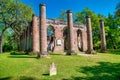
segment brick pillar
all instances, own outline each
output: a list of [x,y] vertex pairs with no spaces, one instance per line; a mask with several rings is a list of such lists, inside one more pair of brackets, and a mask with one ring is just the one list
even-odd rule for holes
[[87,49],[87,35],[86,30],[82,30],[82,40],[83,46],[82,44],[83,50],[81,51],[86,51]]
[[90,54],[92,53],[93,49],[92,34],[91,22],[91,18],[88,16],[86,16],[86,21],[87,33],[87,44],[88,48],[87,53]]
[[38,48],[40,48],[39,43],[39,31],[38,18],[37,16],[33,15],[33,19],[32,28],[33,37],[31,38],[33,39],[32,42],[33,40],[32,45],[33,49],[32,47],[33,51],[34,52],[39,52],[40,49]]
[[40,4],[40,55],[37,56],[42,58],[43,57],[47,57],[49,55],[47,51],[47,31],[46,18],[46,8],[45,4]]
[[104,28],[104,21],[102,20],[100,20],[100,30],[101,42],[101,52],[106,52],[107,50],[106,45],[106,41]]
[[73,25],[72,12],[73,11],[68,10],[67,13],[67,20],[68,32],[68,36],[69,48],[67,52],[67,55],[72,55],[77,53],[75,53],[74,44],[74,38]]

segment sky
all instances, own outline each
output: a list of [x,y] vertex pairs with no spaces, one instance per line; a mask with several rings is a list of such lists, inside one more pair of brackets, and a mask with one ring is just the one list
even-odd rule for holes
[[118,2],[120,2],[120,0],[22,0],[22,2],[32,7],[34,12],[38,17],[39,15],[39,4],[44,3],[42,4],[46,4],[46,12],[47,18],[57,18],[62,10],[71,10],[76,13],[76,12],[80,12],[81,11],[85,8],[87,7],[91,10],[95,12],[97,14],[99,13],[105,15],[103,16],[107,16],[109,12],[110,13],[113,14],[115,12],[115,8]]

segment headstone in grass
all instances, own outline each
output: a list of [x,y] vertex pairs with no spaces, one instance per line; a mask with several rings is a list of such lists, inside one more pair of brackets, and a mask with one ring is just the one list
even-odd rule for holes
[[54,62],[52,62],[52,64],[50,66],[50,76],[56,75],[57,74],[57,70],[56,66]]

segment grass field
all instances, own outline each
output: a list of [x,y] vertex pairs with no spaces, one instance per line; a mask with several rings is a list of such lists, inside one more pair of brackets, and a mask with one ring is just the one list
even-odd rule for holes
[[[117,52],[115,52],[113,51],[114,54],[106,54],[98,53],[97,55],[89,56],[83,56],[79,55],[73,56],[67,56],[59,54],[54,54],[50,55],[50,58],[37,59],[36,56],[24,55],[11,55],[8,53],[4,54],[0,54],[0,80],[120,80],[120,55],[119,51]],[[57,68],[57,75],[49,77],[49,67],[52,62],[53,62],[56,64]],[[115,54],[116,53],[118,54]]]

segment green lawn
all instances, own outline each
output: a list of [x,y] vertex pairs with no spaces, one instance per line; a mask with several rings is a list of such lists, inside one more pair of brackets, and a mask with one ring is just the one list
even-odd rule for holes
[[[50,57],[50,58],[37,59],[36,56],[24,55],[11,55],[7,53],[5,54],[0,54],[0,80],[120,80],[120,56],[118,52],[116,53],[118,54],[104,54],[100,53],[94,56],[82,56],[78,55],[74,56],[66,56],[59,54],[52,54]],[[58,75],[49,77],[49,66],[52,62],[56,62],[55,63],[57,67],[57,74]]]

